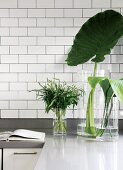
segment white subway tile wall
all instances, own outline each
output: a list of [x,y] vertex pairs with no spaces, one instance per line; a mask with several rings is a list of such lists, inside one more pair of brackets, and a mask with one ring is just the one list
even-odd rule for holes
[[[68,52],[73,42],[74,37],[83,23],[87,21],[89,17],[90,17],[101,11],[109,9],[113,9],[122,13],[123,14],[123,0],[50,0],[0,0],[0,71],[0,109],[1,111],[0,118],[46,118],[53,117],[52,111],[47,115],[44,110],[46,105],[41,101],[36,101],[36,93],[28,91],[39,87],[38,82],[45,84],[47,79],[58,78],[62,81],[65,81],[70,84],[72,83],[76,83],[77,79],[77,74],[76,76],[77,68],[75,67],[69,67],[65,62]],[[122,57],[123,49],[123,39],[120,39],[116,47],[112,51],[111,55],[106,56],[104,63],[100,65],[102,69],[109,69],[111,72],[111,77],[117,79],[123,77],[123,55]],[[72,110],[68,110],[67,117],[77,117],[77,111],[73,114]],[[93,65],[89,62],[82,67],[85,69],[87,68],[92,69]],[[121,105],[119,109],[123,110],[123,105]]]

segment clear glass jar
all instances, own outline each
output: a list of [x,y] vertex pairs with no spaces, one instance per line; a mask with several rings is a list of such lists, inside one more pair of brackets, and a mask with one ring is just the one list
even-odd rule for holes
[[[116,97],[113,97],[107,109],[105,106],[105,99],[104,94],[100,86],[101,85],[97,85],[96,90],[94,91],[92,107],[93,109],[89,112],[90,114],[88,115],[88,102],[91,89],[91,88],[88,82],[88,77],[92,77],[93,76],[93,72],[90,71],[80,70],[78,72],[79,77],[78,86],[84,89],[85,93],[84,97],[80,99],[80,101],[78,105],[78,117],[77,134],[82,136],[91,138],[99,140],[106,140],[104,141],[114,140],[118,138],[118,113],[119,105],[118,101]],[[106,72],[103,70],[98,70],[96,76],[99,77],[103,77],[106,75],[107,77],[108,72]]]
[[59,108],[55,109],[55,115],[53,121],[53,134],[56,135],[66,135],[67,133],[67,121],[65,117],[66,111],[67,110],[63,110]]

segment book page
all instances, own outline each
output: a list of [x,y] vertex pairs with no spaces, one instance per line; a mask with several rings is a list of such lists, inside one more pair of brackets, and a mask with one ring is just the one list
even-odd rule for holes
[[6,131],[4,132],[0,132],[0,140],[8,140],[8,138],[14,133],[10,131]]
[[23,138],[33,139],[37,139],[43,141],[44,141],[45,137],[45,133],[41,132],[38,132],[30,130],[22,129],[17,129],[19,130],[15,130],[10,136],[9,138],[11,141],[11,138],[14,138],[15,139],[19,137],[20,138],[21,136],[23,141],[24,139]]

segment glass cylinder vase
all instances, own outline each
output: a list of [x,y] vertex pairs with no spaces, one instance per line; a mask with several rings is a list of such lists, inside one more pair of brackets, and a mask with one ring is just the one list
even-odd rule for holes
[[53,121],[53,134],[56,135],[66,135],[67,133],[67,122],[65,116],[66,112],[67,111],[59,108],[57,108],[56,110],[55,108],[55,113]]
[[[84,97],[80,99],[80,101],[78,105],[78,117],[77,134],[85,137],[94,139],[99,140],[105,141],[116,140],[118,137],[118,111],[119,107],[118,104],[119,104],[117,99],[116,96],[112,97],[108,105],[109,106],[106,106],[105,101],[105,96],[101,87],[99,84],[97,85],[95,90],[93,91],[88,81],[88,77],[93,77],[93,72],[89,71],[81,70],[80,69],[78,73],[79,77],[78,85],[84,89],[85,93]],[[103,77],[106,75],[107,77],[107,72],[103,70],[98,70],[96,76],[97,77]]]

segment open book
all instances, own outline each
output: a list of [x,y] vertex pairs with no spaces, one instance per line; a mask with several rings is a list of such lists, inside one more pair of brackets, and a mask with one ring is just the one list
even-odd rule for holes
[[17,130],[13,131],[15,132],[8,131],[4,132],[0,132],[0,140],[10,140],[8,141],[15,140],[21,140],[19,141],[24,140],[30,140],[28,141],[32,140],[44,142],[45,140],[45,133],[41,132],[38,132],[30,130],[23,129],[19,129]]

